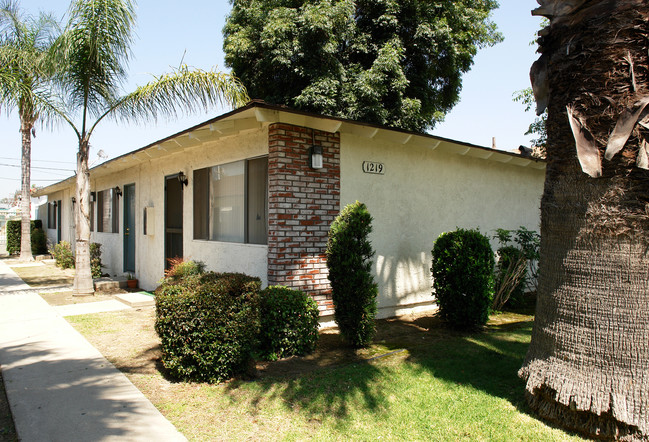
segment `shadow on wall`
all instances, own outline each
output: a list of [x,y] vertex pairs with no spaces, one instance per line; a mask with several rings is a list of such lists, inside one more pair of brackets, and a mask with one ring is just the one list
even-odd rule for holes
[[420,252],[418,256],[400,257],[375,255],[376,281],[379,285],[379,308],[396,306],[433,301],[432,290],[432,282],[430,274],[430,264],[425,252]]
[[[79,440],[87,437],[94,440],[119,437],[145,438],[157,430],[147,425],[146,417],[151,415],[141,405],[141,395],[132,394],[133,388],[125,388],[131,384],[103,358],[84,358],[78,359],[60,358],[54,350],[44,349],[47,343],[36,343],[0,348],[0,359],[4,367],[4,377],[6,390],[11,402],[17,431],[22,440]],[[13,379],[18,378],[28,381],[20,386]]]

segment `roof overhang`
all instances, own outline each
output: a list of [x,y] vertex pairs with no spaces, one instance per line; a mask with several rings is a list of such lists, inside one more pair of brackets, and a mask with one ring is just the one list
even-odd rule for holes
[[[136,150],[107,161],[90,169],[91,178],[94,179],[130,168],[144,162],[192,149],[203,144],[257,130],[274,123],[282,123],[313,128],[321,131],[346,133],[369,139],[383,139],[398,145],[423,147],[444,152],[542,170],[545,169],[545,161],[533,158],[525,157],[520,154],[471,144],[432,135],[413,132],[350,120],[304,112],[259,101],[252,101],[247,105],[162,139]],[[37,196],[50,194],[74,186],[76,177],[72,177],[38,190],[33,194]]]

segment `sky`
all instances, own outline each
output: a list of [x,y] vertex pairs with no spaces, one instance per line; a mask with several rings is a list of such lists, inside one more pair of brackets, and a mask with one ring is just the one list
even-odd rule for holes
[[[534,118],[533,112],[525,112],[523,104],[512,101],[513,92],[529,87],[529,68],[536,58],[535,47],[530,44],[539,28],[540,18],[531,16],[531,10],[538,6],[535,0],[500,0],[500,7],[492,15],[505,40],[494,47],[480,49],[475,59],[471,71],[464,75],[460,101],[446,117],[444,122],[437,125],[430,134],[488,147],[492,146],[492,137],[496,138],[497,149],[514,150],[520,145],[529,145],[531,136],[523,135]],[[222,29],[231,4],[225,0],[186,0],[182,2],[153,0],[140,0],[137,4],[137,27],[132,59],[129,65],[129,81],[123,86],[126,92],[152,80],[153,76],[168,72],[182,62],[194,68],[227,70],[224,62]],[[144,146],[229,111],[229,108],[216,108],[209,112],[185,116],[173,121],[161,121],[144,125],[126,125],[107,120],[102,121],[91,138],[90,164],[97,164]],[[78,140],[69,125],[52,128],[36,126],[36,137],[32,142],[32,184],[43,186],[55,183],[74,174]],[[20,187],[20,160],[21,142],[18,117],[14,113],[2,113],[0,117],[0,198],[11,197]],[[28,13],[48,12],[61,19],[69,6],[68,0],[21,0],[21,7]],[[101,150],[108,158],[99,159],[97,154]]]

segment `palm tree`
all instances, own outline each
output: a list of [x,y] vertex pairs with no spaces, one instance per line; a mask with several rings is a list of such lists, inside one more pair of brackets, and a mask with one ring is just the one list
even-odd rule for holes
[[645,0],[577,0],[572,2],[542,1],[535,14],[548,16],[552,21],[539,40],[542,56],[532,69],[538,102],[548,101],[547,175],[542,203],[540,275],[534,329],[526,360],[519,374],[525,379],[528,403],[542,416],[594,437],[649,440],[649,198],[649,120],[646,116],[649,91],[647,56],[649,48],[649,3]]
[[9,0],[0,3],[0,64],[3,74],[0,78],[0,105],[10,110],[17,109],[20,121],[20,130],[22,142],[21,167],[22,171],[21,202],[21,242],[20,261],[33,261],[31,246],[30,219],[31,144],[35,129],[35,124],[47,106],[42,100],[51,77],[47,64],[47,53],[53,40],[53,33],[56,29],[56,24],[49,16],[42,14],[37,18],[23,16],[16,2]]
[[152,82],[125,95],[120,94],[120,87],[127,74],[126,67],[131,54],[132,30],[135,23],[134,4],[129,0],[74,0],[69,11],[69,21],[61,37],[55,45],[56,49],[58,70],[57,84],[69,109],[62,116],[74,131],[78,139],[75,216],[76,226],[76,269],[74,288],[76,295],[90,294],[94,292],[90,268],[89,249],[90,232],[89,215],[89,199],[90,195],[88,162],[91,134],[104,117],[137,122],[160,117],[174,117],[179,109],[190,112],[200,108],[208,109],[214,104],[224,102],[236,106],[245,104],[248,98],[244,87],[236,78],[228,74],[215,71],[189,70],[185,65],[169,74],[155,78]]

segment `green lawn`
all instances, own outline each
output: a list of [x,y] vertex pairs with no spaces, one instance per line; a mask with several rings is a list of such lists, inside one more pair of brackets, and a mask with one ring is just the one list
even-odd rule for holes
[[[177,382],[164,377],[155,363],[159,350],[150,340],[155,334],[141,318],[134,323],[133,314],[117,313],[71,318],[71,322],[106,354],[189,440],[398,440],[447,441],[466,440],[502,441],[525,440],[532,441],[581,440],[534,418],[525,405],[523,382],[516,376],[529,344],[532,324],[530,316],[497,315],[485,332],[469,335],[446,331],[436,320],[423,326],[412,323],[380,321],[376,346],[362,352],[335,350],[341,344],[337,335],[324,336],[325,347],[308,360],[298,358],[274,363],[255,380],[237,380],[219,385]],[[137,340],[110,336],[124,331],[141,336],[138,340],[149,341],[142,348],[116,349],[116,341],[131,345]],[[402,351],[366,362],[361,359],[394,351]],[[139,358],[139,363],[129,363],[128,358]],[[124,320],[122,328],[114,326]],[[152,311],[147,320],[152,324]],[[101,342],[109,342],[103,350]]]

